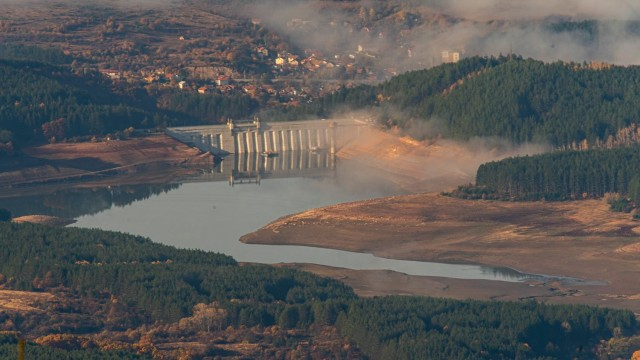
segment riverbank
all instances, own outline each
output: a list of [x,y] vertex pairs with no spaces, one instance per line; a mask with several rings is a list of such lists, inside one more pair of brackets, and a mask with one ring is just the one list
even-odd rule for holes
[[[490,286],[480,281],[446,279],[414,278],[399,290],[401,275],[382,272],[355,272],[306,266],[308,270],[338,278],[345,277],[347,284],[360,284],[360,291],[385,292],[379,285],[386,283],[398,293],[411,293],[435,296],[514,299],[523,297],[544,298],[554,302],[575,302],[625,308],[640,313],[640,284],[636,280],[640,275],[640,264],[636,261],[640,250],[639,224],[627,214],[609,212],[606,201],[594,200],[555,203],[543,202],[510,202],[461,200],[431,193],[423,193],[328,206],[280,218],[257,231],[243,236],[240,241],[253,244],[300,245],[370,253],[380,257],[424,261],[477,264],[512,268],[525,272],[603,281],[607,285],[515,284],[496,282]],[[525,289],[536,287],[540,290],[530,294]],[[376,285],[365,282],[373,275]]]
[[22,156],[3,161],[0,171],[0,197],[9,195],[14,196],[16,192],[27,191],[29,187],[62,184],[66,187],[73,186],[97,186],[102,185],[148,183],[165,183],[178,176],[190,172],[189,166],[205,164],[210,167],[214,162],[211,154],[203,153],[199,150],[188,146],[162,134],[124,140],[116,140],[92,142],[48,144],[24,149]]
[[387,270],[354,270],[311,264],[279,264],[278,266],[294,268],[339,280],[354,288],[357,294],[364,297],[394,295],[411,295],[450,298],[462,300],[468,299],[483,300],[517,301],[536,300],[556,304],[584,304],[598,306],[604,306],[631,310],[637,313],[636,299],[630,299],[610,294],[600,294],[599,288],[592,286],[568,286],[558,281],[544,282],[535,281],[529,282],[508,282],[488,280],[475,280],[421,276],[414,276]]

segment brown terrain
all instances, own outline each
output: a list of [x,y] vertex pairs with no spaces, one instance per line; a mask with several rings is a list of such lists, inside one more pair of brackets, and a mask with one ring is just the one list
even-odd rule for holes
[[212,156],[174,140],[164,135],[156,135],[140,138],[91,142],[50,144],[24,149],[25,157],[17,158],[14,164],[5,164],[0,175],[0,198],[6,192],[27,191],[32,186],[46,184],[53,185],[65,181],[64,187],[105,185],[129,183],[166,183],[177,176],[186,175],[193,171],[192,165],[210,165],[214,162]]
[[[231,11],[223,6],[201,7],[195,4],[170,6],[167,1],[162,4],[146,5],[140,2],[116,3],[75,4],[62,2],[45,6],[35,6],[34,2],[6,2],[4,15],[0,25],[0,38],[9,43],[60,49],[78,60],[71,66],[75,69],[91,68],[112,69],[121,73],[131,73],[139,70],[171,67],[196,72],[195,68],[204,66],[210,68],[224,65],[223,60],[230,56],[232,60],[243,46],[251,45],[251,28],[247,28],[231,15]],[[199,73],[194,75],[204,75],[201,68]],[[238,36],[239,32],[248,36]]]
[[640,272],[637,258],[640,248],[638,225],[629,215],[609,212],[606,202],[599,200],[559,203],[520,203],[460,200],[430,193],[425,193],[330,206],[284,217],[240,239],[246,243],[303,245],[371,253],[377,256],[391,258],[456,263],[469,263],[513,268],[528,273],[573,277],[604,282],[601,286],[554,280],[523,283],[415,277],[384,271],[357,271],[300,265],[303,269],[340,279],[359,290],[361,294],[377,294],[400,293],[460,298],[505,299],[543,298],[549,302],[595,304],[629,309],[640,313],[640,285],[636,280]]
[[[151,355],[160,359],[199,359],[207,355],[228,358],[336,358],[348,353],[350,358],[362,358],[358,347],[342,338],[334,327],[324,326],[313,326],[307,330],[289,330],[273,326],[267,327],[237,328],[221,326],[219,316],[225,317],[222,310],[215,308],[215,303],[210,305],[199,304],[194,307],[194,315],[172,323],[133,327],[122,331],[106,330],[88,333],[87,329],[99,328],[105,324],[114,323],[127,316],[127,312],[119,312],[118,299],[114,297],[79,297],[60,288],[47,292],[15,291],[3,289],[0,285],[0,315],[2,326],[0,334],[19,334],[14,331],[5,331],[18,323],[24,328],[29,328],[28,339],[40,345],[69,349],[115,350],[119,349]],[[63,332],[51,334],[51,329]],[[298,344],[292,349],[289,343]]]

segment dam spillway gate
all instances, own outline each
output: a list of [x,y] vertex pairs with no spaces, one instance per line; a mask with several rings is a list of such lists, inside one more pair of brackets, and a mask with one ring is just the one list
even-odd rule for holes
[[[343,119],[331,121],[323,120],[267,123],[258,121],[234,123],[230,121],[225,125],[216,125],[176,127],[166,129],[167,135],[189,145],[218,156],[221,160],[215,164],[214,168],[189,181],[211,181],[228,180],[230,185],[245,183],[259,183],[262,178],[297,177],[319,177],[332,176],[335,171],[335,150],[360,134],[361,129],[371,125],[364,122]],[[272,157],[268,154],[277,155]]]
[[196,126],[167,128],[165,133],[180,141],[196,147],[203,151],[210,152],[215,155],[222,156],[229,154],[258,153],[277,153],[289,151],[322,149],[331,153],[335,153],[336,145],[336,128],[341,124],[337,121],[315,120],[311,121],[277,122],[267,123],[256,120],[249,122],[236,122],[230,121],[225,125]]

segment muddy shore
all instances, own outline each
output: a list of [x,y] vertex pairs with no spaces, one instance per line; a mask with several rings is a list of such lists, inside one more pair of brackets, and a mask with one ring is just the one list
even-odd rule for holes
[[[467,201],[430,193],[424,193],[329,206],[283,217],[254,232],[241,237],[241,241],[254,244],[301,245],[370,253],[386,258],[454,263],[465,263],[512,268],[529,273],[571,277],[600,281],[605,285],[560,284],[556,282],[516,284],[511,283],[412,277],[384,272],[362,272],[358,277],[354,272],[305,265],[301,267],[317,273],[339,278],[363,292],[384,293],[391,287],[397,293],[411,293],[436,296],[515,299],[526,298],[541,298],[554,302],[576,302],[625,308],[640,313],[640,284],[636,280],[640,275],[638,223],[627,214],[610,212],[604,200],[554,203],[530,202]],[[366,282],[370,278],[375,278],[376,282]]]
[[42,187],[57,188],[101,186],[146,183],[166,183],[178,177],[192,173],[197,166],[212,166],[213,160],[212,155],[181,143],[165,135],[154,135],[138,138],[93,142],[48,144],[24,149],[22,156],[3,161],[0,167],[0,198],[29,192],[37,187],[36,191],[41,191]]

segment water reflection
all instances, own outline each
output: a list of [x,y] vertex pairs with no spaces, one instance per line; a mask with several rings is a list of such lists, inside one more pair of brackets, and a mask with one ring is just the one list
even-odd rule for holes
[[56,189],[44,192],[13,197],[6,193],[0,201],[0,208],[8,209],[15,217],[34,214],[56,216],[66,218],[74,218],[86,215],[96,214],[114,207],[122,207],[132,204],[133,202],[145,200],[149,198],[178,188],[181,184],[173,183],[171,184],[143,184],[101,187]]
[[234,186],[238,184],[255,184],[259,185],[262,179],[300,177],[334,177],[336,172],[336,156],[328,151],[319,149],[312,151],[288,151],[277,153],[257,153],[231,154],[216,161],[213,167],[197,176],[185,179],[182,181],[228,181],[229,185]]

